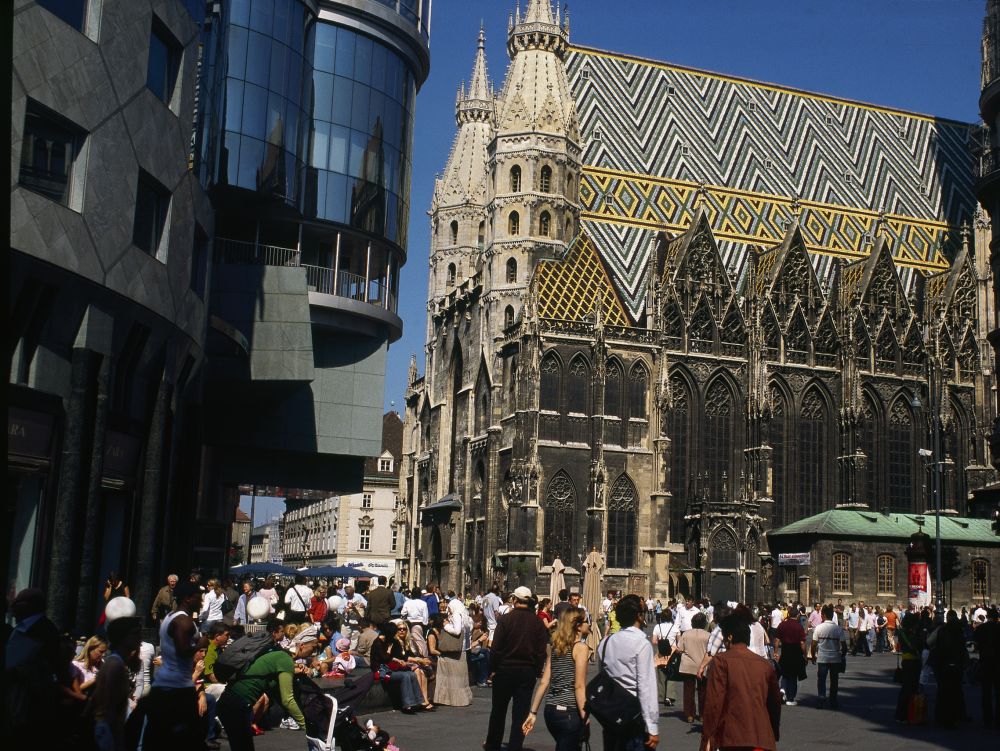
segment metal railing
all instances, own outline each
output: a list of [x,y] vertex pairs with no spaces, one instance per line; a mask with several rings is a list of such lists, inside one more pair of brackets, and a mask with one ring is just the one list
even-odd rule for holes
[[975,175],[979,178],[987,177],[1000,168],[1000,149],[994,148],[986,148],[980,152]]
[[240,265],[290,266],[300,266],[300,255],[299,250],[224,238],[215,238],[215,257],[216,263]]

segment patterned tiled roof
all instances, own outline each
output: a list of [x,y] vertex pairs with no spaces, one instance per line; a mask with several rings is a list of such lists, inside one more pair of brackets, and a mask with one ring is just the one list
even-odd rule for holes
[[[802,535],[813,535],[819,537],[871,537],[904,539],[921,530],[928,534],[934,534],[934,516],[896,513],[884,514],[873,511],[846,509],[834,509],[796,521],[783,527],[768,532],[768,539]],[[941,538],[945,542],[1000,546],[1000,537],[992,533],[991,520],[941,515]],[[922,526],[917,520],[923,520]]]
[[585,233],[578,236],[562,259],[539,262],[534,273],[533,286],[540,318],[577,321],[592,319],[595,300],[602,299],[602,319],[605,324],[620,326],[629,325],[627,316],[591,238]]

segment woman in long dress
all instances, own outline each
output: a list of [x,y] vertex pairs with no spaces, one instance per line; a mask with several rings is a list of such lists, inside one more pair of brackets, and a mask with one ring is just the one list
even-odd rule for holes
[[[472,696],[465,653],[469,649],[472,621],[464,604],[457,598],[452,598],[449,602],[443,630],[437,641],[438,654],[434,702],[450,706],[467,706],[471,704]],[[457,645],[458,651],[448,648]]]

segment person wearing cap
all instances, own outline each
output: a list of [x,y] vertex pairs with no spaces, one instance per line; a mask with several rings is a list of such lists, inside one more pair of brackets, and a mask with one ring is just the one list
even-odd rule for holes
[[[279,697],[280,702],[295,723],[290,729],[305,729],[306,721],[293,695],[293,679],[295,671],[295,659],[309,659],[318,644],[315,631],[305,629],[305,638],[297,639],[287,651],[275,649],[256,658],[236,680],[230,681],[218,702],[217,713],[226,731],[231,751],[254,751],[253,731],[254,706],[265,693]],[[281,623],[275,621],[269,624],[270,633],[274,634]]]
[[509,705],[513,704],[511,711],[511,726],[507,751],[521,751],[524,739],[523,725],[528,715],[535,682],[541,675],[546,661],[549,638],[548,630],[534,612],[532,591],[527,587],[521,585],[513,591],[514,606],[511,612],[499,619],[494,633],[490,656],[490,669],[493,676],[492,704],[486,741],[482,747],[487,751],[499,751],[504,736],[504,725]]
[[106,628],[110,644],[110,652],[105,658],[95,680],[88,710],[94,721],[93,737],[95,746],[102,751],[118,751],[125,748],[124,730],[125,722],[130,710],[130,696],[132,692],[132,685],[129,665],[137,661],[141,639],[140,618],[131,616],[113,619]]

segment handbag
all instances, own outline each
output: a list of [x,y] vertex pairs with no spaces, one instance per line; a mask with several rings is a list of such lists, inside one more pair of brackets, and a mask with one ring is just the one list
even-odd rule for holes
[[668,663],[663,667],[667,680],[679,680],[679,667],[681,662],[682,654],[679,652],[671,656]]
[[461,653],[463,650],[463,639],[450,633],[446,629],[442,628],[437,633],[438,651],[445,654]]
[[599,670],[596,676],[587,684],[585,709],[606,729],[619,733],[625,732],[638,725],[642,720],[642,710],[638,698],[623,687],[607,672],[604,660],[608,642],[614,637],[609,637],[605,640],[603,649],[599,655]]

